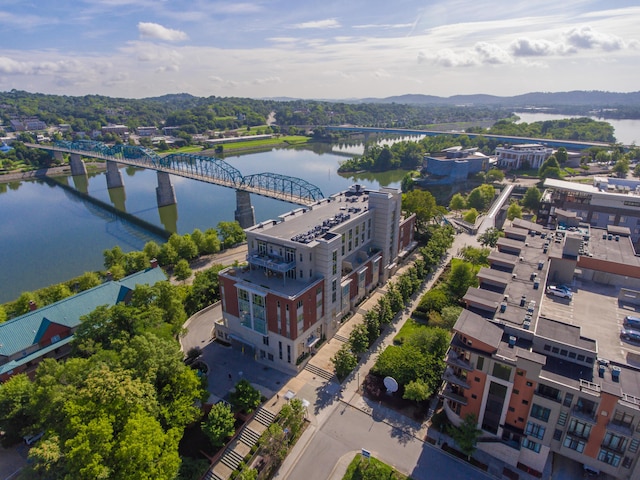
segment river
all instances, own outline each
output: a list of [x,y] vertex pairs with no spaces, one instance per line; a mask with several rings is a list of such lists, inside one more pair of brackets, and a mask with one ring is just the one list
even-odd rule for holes
[[[588,118],[600,121],[604,121],[610,124],[614,127],[614,135],[617,141],[625,145],[640,144],[640,119],[609,119],[592,116]],[[569,115],[555,114],[540,112],[531,113],[527,112],[515,112],[520,118],[520,122],[524,122],[529,123],[541,121],[562,119],[567,118],[579,118],[584,116],[576,115]]]
[[[88,271],[103,269],[103,251],[119,244],[124,251],[141,250],[146,242],[152,240],[163,241],[148,232],[50,182],[36,180],[0,185],[0,284],[0,303],[13,300],[22,293],[64,281]],[[104,172],[85,177],[62,177],[57,179],[106,203],[155,225],[183,234],[198,228],[204,230],[214,227],[221,221],[234,220],[235,192],[231,189],[172,175],[178,205],[158,209],[156,202],[156,172],[128,167],[122,169],[125,188],[108,191]],[[245,174],[272,172],[301,178],[319,187],[325,196],[344,190],[355,182],[376,189],[382,186],[399,187],[404,171],[396,171],[343,177],[337,174],[339,163],[347,158],[346,152],[338,146],[315,145],[304,149],[281,149],[239,156],[228,156],[224,159]],[[252,194],[252,202],[258,222],[276,217],[298,206]],[[362,150],[362,146],[353,145],[346,148]]]

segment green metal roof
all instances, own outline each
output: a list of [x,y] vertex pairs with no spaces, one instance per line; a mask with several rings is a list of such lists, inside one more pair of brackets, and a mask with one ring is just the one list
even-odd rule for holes
[[119,281],[110,281],[57,302],[35,310],[0,324],[0,356],[10,357],[36,344],[45,332],[47,327],[53,323],[75,328],[79,325],[81,316],[91,313],[99,306],[104,305],[112,306],[124,300],[127,294],[131,292],[138,284],[152,285],[168,278],[160,268],[151,268],[134,274]]
[[7,373],[14,369],[31,361],[41,357],[54,350],[63,346],[67,344],[73,340],[73,336],[71,336],[63,339],[56,343],[43,348],[36,351],[19,359],[13,360],[3,365],[0,365],[0,375]]

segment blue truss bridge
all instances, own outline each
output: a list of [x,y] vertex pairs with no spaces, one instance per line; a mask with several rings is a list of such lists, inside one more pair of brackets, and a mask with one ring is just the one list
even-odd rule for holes
[[100,142],[80,140],[78,141],[56,141],[51,145],[27,144],[27,146],[49,151],[56,156],[66,153],[113,162],[150,169],[235,189],[236,191],[252,193],[300,205],[307,206],[323,198],[321,190],[316,186],[300,178],[266,172],[244,176],[238,169],[221,159],[208,156],[186,153],[174,153],[164,156],[142,146],[120,145],[111,146]]

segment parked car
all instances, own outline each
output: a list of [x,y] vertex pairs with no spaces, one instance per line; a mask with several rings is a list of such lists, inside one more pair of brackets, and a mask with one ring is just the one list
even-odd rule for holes
[[640,330],[640,317],[630,316],[626,316],[623,322],[624,327],[625,327],[633,329]]
[[622,328],[621,331],[620,336],[622,339],[636,343],[640,343],[640,332],[639,330],[635,330],[628,328]]
[[572,292],[561,289],[555,286],[548,286],[547,289],[547,293],[556,297],[572,299]]
[[29,435],[24,437],[23,438],[26,445],[32,445],[38,441],[44,434],[44,432],[40,432],[33,435]]
[[563,284],[561,285],[557,285],[556,288],[563,290],[567,292],[572,293],[572,289],[568,286]]

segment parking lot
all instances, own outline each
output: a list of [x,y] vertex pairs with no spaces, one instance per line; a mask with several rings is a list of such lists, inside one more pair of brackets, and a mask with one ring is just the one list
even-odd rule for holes
[[621,304],[618,300],[619,287],[577,280],[571,285],[573,293],[573,299],[562,298],[545,294],[541,301],[541,314],[546,317],[563,321],[567,323],[581,327],[581,335],[596,340],[598,345],[598,357],[622,363],[637,363],[640,359],[640,345],[621,340],[620,333],[623,323],[624,317],[628,315],[640,315],[640,310],[629,305]]

